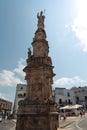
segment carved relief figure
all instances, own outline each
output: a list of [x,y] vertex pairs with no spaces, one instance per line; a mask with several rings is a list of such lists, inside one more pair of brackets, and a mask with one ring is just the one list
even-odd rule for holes
[[31,51],[29,47],[28,49],[28,58],[32,57],[31,56]]

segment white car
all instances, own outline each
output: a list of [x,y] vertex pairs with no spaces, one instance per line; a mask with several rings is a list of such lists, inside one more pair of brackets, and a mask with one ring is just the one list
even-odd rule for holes
[[2,116],[0,116],[0,122],[2,122]]

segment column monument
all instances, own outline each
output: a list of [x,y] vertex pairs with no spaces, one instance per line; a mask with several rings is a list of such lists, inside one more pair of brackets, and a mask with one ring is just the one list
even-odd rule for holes
[[58,114],[56,106],[56,104],[53,99],[52,96],[52,90],[53,78],[55,75],[53,72],[53,68],[52,64],[51,57],[48,56],[49,51],[49,47],[48,42],[46,39],[46,33],[44,29],[44,23],[45,15],[44,17],[42,10],[41,12],[37,14],[38,23],[37,25],[37,29],[32,43],[33,51],[32,53],[30,47],[28,50],[28,57],[26,61],[27,63],[27,65],[23,70],[26,74],[25,78],[27,82],[26,98],[25,99],[20,101],[19,104],[18,112],[17,117],[16,130],[57,130],[59,124],[58,123]]

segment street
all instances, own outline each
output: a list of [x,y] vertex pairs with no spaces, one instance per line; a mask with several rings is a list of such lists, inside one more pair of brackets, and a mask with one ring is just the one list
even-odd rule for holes
[[[69,125],[64,127],[64,128],[61,129],[61,128],[57,130],[87,130],[87,116],[84,117],[80,118],[82,117],[78,117],[78,121],[77,119],[73,120],[75,121],[73,122]],[[0,130],[15,130],[15,122],[11,120],[8,120],[0,122]]]
[[85,117],[81,119],[77,121],[76,121],[70,125],[69,125],[63,129],[61,130],[87,130],[87,117]]
[[80,120],[82,121],[78,123],[78,128],[79,126],[80,130],[87,130],[87,118],[86,118],[82,120]]
[[15,123],[11,120],[8,120],[0,122],[0,130],[12,130],[13,127],[15,127]]

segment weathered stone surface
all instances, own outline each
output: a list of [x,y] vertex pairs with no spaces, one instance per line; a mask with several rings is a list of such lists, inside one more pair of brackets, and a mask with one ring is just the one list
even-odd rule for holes
[[58,113],[53,101],[49,101],[43,100],[41,101],[37,99],[38,100],[28,100],[20,101],[19,105],[19,109],[17,117],[17,125],[16,129],[18,130],[22,130],[20,129],[24,130],[28,129],[31,130],[29,129],[35,130],[33,129],[37,130],[35,129],[40,130],[38,129],[43,130],[43,129],[48,130],[52,130],[52,129],[56,130],[56,129],[58,126]]
[[28,59],[26,60],[27,64],[27,65],[23,70],[26,74],[25,78],[27,81],[27,89],[26,96],[25,100],[20,101],[19,103],[19,107],[18,111],[17,118],[16,130],[57,130],[58,124],[58,114],[57,110],[56,105],[52,98],[52,92],[53,76],[55,76],[55,74],[53,72],[53,68],[51,59],[48,55],[49,49],[48,42],[46,39],[46,34],[44,28],[44,20],[45,16],[44,16],[42,11],[37,15],[38,21],[38,28],[35,33],[35,36],[32,43],[33,49],[33,55],[30,49],[28,49]]

